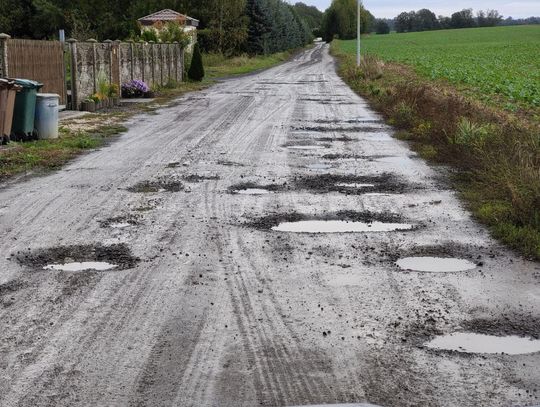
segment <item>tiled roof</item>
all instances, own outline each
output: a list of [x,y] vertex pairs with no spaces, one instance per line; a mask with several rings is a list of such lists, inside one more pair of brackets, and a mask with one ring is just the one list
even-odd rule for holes
[[170,9],[165,9],[160,11],[159,11],[144,17],[138,19],[139,22],[144,23],[152,23],[160,21],[184,21],[186,20],[199,21],[188,16],[182,14]]

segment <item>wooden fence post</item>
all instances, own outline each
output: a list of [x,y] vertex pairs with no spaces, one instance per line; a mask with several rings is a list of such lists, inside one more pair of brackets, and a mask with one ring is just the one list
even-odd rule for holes
[[151,75],[152,78],[150,83],[147,84],[152,87],[155,82],[155,62],[154,45],[154,41],[149,41],[150,46],[151,62]]
[[67,40],[69,45],[71,70],[70,68],[71,76],[71,110],[79,110],[79,93],[78,88],[77,55],[77,40],[73,38]]
[[0,77],[8,77],[9,75],[8,64],[8,47],[7,43],[11,37],[8,35],[4,33],[0,34]]

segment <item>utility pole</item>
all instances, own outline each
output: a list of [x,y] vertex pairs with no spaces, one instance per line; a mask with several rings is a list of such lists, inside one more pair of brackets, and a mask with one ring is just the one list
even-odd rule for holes
[[360,54],[361,48],[360,36],[361,34],[361,0],[357,0],[357,64],[358,68],[360,66],[361,58]]

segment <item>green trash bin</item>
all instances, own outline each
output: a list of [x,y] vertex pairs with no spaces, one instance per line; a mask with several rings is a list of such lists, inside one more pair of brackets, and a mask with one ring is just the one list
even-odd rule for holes
[[34,124],[37,92],[44,86],[38,82],[26,79],[15,79],[15,83],[22,88],[16,97],[14,111],[12,127],[12,140],[21,141],[34,140],[38,138],[37,132],[35,129]]

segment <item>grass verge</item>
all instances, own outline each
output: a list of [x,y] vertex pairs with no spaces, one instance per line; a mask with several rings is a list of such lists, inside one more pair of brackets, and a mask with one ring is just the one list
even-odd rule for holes
[[59,138],[55,140],[43,140],[21,143],[11,143],[5,147],[0,146],[0,182],[11,179],[14,175],[29,173],[40,173],[61,168],[65,163],[86,151],[94,149],[104,145],[112,136],[117,135],[127,130],[122,124],[126,119],[138,113],[154,114],[156,109],[169,103],[174,99],[185,93],[204,89],[210,86],[219,78],[244,74],[274,66],[288,60],[296,51],[289,51],[270,55],[253,57],[241,56],[230,58],[217,54],[208,54],[203,56],[205,62],[206,78],[201,82],[192,82],[172,83],[158,89],[155,102],[150,105],[144,104],[115,109],[104,113],[89,114],[81,118],[71,120],[61,123]]
[[451,166],[456,169],[453,181],[463,200],[478,220],[487,225],[494,236],[531,259],[540,260],[540,126],[537,121],[494,107],[464,94],[446,82],[421,77],[410,67],[396,63],[386,63],[373,56],[365,56],[361,67],[356,67],[354,56],[342,50],[337,42],[333,42],[331,50],[339,63],[339,73],[352,89],[369,100],[373,108],[381,112],[389,123],[398,128],[397,137],[409,141],[411,145],[422,157],[435,162]]

